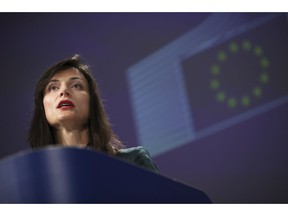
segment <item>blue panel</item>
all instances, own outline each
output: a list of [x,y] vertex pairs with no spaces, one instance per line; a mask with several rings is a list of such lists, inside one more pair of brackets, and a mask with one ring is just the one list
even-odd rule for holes
[[154,154],[160,153],[168,148],[172,148],[176,144],[181,144],[191,140],[194,135],[191,118],[186,96],[185,89],[183,89],[183,81],[177,65],[170,65],[172,64],[163,62],[156,67],[146,68],[148,69],[142,68],[140,70],[134,69],[129,75],[131,95],[138,132],[139,143],[145,147]]
[[[287,102],[286,92],[254,106],[248,109],[233,113],[226,118],[219,118],[214,121],[208,116],[214,114],[213,108],[215,104],[214,99],[209,100],[210,105],[201,99],[210,98],[206,95],[212,93],[211,89],[206,93],[201,89],[209,88],[209,79],[206,78],[211,75],[210,71],[204,68],[213,64],[208,59],[217,51],[206,53],[214,48],[218,50],[231,42],[231,40],[251,31],[268,23],[280,17],[283,20],[287,21],[285,16],[277,14],[260,15],[255,19],[242,14],[232,13],[225,13],[221,14],[214,14],[197,27],[129,68],[128,67],[127,74],[135,122],[137,127],[139,145],[145,146],[154,156],[188,143],[196,139],[202,138],[223,129],[262,113],[266,110]],[[206,103],[205,108],[208,114],[206,115],[201,115],[201,102]],[[254,34],[257,36],[249,35],[257,41],[261,36]],[[267,24],[266,28],[273,28],[273,24]],[[283,24],[280,20],[277,25],[283,28]],[[278,41],[278,46],[281,46],[281,41]],[[192,66],[185,64],[190,62]],[[204,55],[202,59],[198,56]]]

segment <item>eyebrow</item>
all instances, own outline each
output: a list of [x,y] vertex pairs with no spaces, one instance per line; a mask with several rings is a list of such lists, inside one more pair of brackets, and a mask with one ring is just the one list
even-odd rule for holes
[[[74,80],[82,80],[82,81],[84,80],[80,77],[73,77],[69,78],[69,81]],[[57,79],[54,79],[50,80],[47,84],[54,82],[61,82]]]

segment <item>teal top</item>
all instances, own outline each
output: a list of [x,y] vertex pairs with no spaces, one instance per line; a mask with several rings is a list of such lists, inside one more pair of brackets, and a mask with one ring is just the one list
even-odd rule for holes
[[141,146],[136,146],[138,147],[134,147],[118,150],[120,151],[116,154],[116,158],[118,158],[126,161],[136,165],[154,172],[158,173],[158,169],[152,160],[149,153],[145,148]]

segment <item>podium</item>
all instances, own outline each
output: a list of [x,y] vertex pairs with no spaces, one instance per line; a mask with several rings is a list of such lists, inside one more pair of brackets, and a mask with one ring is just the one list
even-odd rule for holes
[[48,147],[40,150],[32,151],[24,151],[1,160],[0,163],[0,203],[106,203],[110,204],[117,203],[121,204],[130,203],[212,203],[204,192],[163,176],[108,155],[87,149],[60,147]]

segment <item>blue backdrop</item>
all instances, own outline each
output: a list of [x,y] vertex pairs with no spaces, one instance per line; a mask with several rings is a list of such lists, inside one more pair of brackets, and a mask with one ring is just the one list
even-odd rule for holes
[[30,148],[26,140],[33,109],[33,97],[35,84],[43,72],[53,64],[76,53],[80,54],[91,67],[100,87],[114,130],[128,147],[142,145],[147,148],[163,175],[176,179],[206,192],[215,203],[277,203],[288,202],[288,156],[287,134],[288,122],[288,42],[287,14],[274,13],[76,13],[0,13],[1,37],[1,109],[1,136],[0,157],[3,158],[16,152]]

